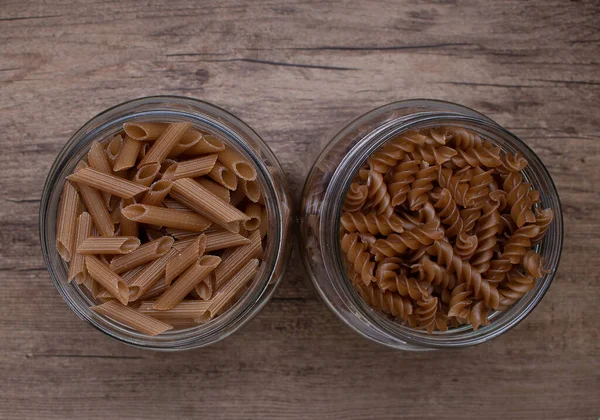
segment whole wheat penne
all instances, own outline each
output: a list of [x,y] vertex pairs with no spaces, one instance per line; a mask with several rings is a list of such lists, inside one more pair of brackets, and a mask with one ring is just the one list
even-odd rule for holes
[[105,204],[104,200],[99,191],[91,187],[84,185],[80,185],[79,189],[81,196],[86,208],[92,217],[94,224],[100,235],[105,236],[114,236],[114,226],[111,220],[111,217]]
[[198,232],[190,231],[182,229],[169,228],[165,228],[165,233],[177,240],[195,239],[200,235]]
[[225,201],[221,199],[200,184],[193,180],[188,178],[184,178],[175,181],[169,194],[175,199],[181,202],[183,197],[185,204],[208,219],[228,230],[233,231],[229,223],[248,220],[248,216]]
[[114,171],[119,171],[130,168],[134,166],[137,160],[142,143],[133,139],[129,136],[125,136],[121,147],[115,161],[113,168]]
[[[78,284],[82,284],[85,280],[87,276],[87,272],[85,266],[85,256],[77,251],[75,251],[71,259],[69,267],[68,280],[70,283],[73,279]],[[74,249],[76,249],[91,235],[92,227],[92,219],[89,213],[83,212],[77,219],[76,240]]]
[[114,301],[110,301],[90,308],[95,312],[110,318],[137,331],[148,335],[153,336],[163,333],[166,331],[173,329],[173,326],[165,323]]
[[254,203],[258,203],[261,198],[261,191],[257,181],[248,181],[241,178],[239,182],[239,187],[244,193],[247,198]]
[[95,256],[91,255],[85,255],[85,262],[86,268],[90,276],[95,280],[114,297],[124,305],[127,305],[129,298],[129,291],[128,287],[120,276],[114,272],[105,264]]
[[165,278],[167,285],[170,285],[172,281],[182,273],[195,262],[204,254],[206,246],[206,236],[202,234],[192,242],[175,257],[169,260],[166,265]]
[[[164,278],[166,265],[171,259],[177,256],[178,252],[172,248],[161,257],[146,265],[144,267],[140,272],[136,274],[129,284],[130,290],[130,300],[135,301],[145,294],[162,278]],[[166,289],[167,284],[163,281]]]
[[193,157],[205,154],[216,153],[225,150],[225,146],[223,142],[218,138],[208,134],[203,134],[199,142],[190,148],[186,150],[183,154],[185,156]]
[[[91,295],[94,299],[98,299],[102,295],[108,296],[111,299],[116,299],[112,295],[105,290],[100,284],[91,277],[88,272],[82,285],[89,291]],[[87,267],[86,272],[87,274]],[[84,262],[85,264],[85,259]]]
[[177,165],[173,177],[173,181],[182,178],[193,178],[205,175],[209,173],[215,164],[218,156],[214,154],[180,162]]
[[67,179],[75,182],[79,185],[86,185],[99,190],[104,191],[122,198],[131,198],[146,191],[148,187],[127,180],[116,176],[100,172],[88,167],[81,170],[68,176]]
[[184,152],[198,143],[202,137],[202,134],[195,130],[191,129],[186,131],[182,137],[168,155],[169,158],[174,158],[180,155]]
[[150,163],[139,168],[133,178],[133,182],[142,185],[146,186],[150,186],[154,181],[158,175],[160,168],[161,170],[161,165],[158,163]]
[[154,142],[142,160],[138,164],[138,168],[149,163],[160,163],[164,160],[191,126],[191,122],[180,122],[169,124],[168,126],[161,136]]
[[199,299],[206,301],[210,300],[213,294],[215,281],[214,274],[214,270],[210,275],[206,277],[199,283],[195,287],[195,291]]
[[108,143],[106,149],[106,155],[108,160],[113,167],[115,162],[122,145],[123,141],[121,134],[116,134]]
[[130,123],[125,123],[123,126],[124,132],[130,137],[136,140],[141,141],[146,141],[155,140],[161,136],[169,124],[165,123],[139,122],[132,122]]
[[218,266],[221,261],[220,257],[209,255],[205,255],[198,258],[196,262],[189,267],[174,283],[170,285],[164,293],[157,299],[153,305],[153,309],[160,310],[168,310],[173,308],[183,300],[187,294],[193,290],[196,284],[203,280],[211,272]]
[[166,235],[163,231],[149,228],[147,228],[145,233],[148,240],[151,241],[158,239],[162,237],[167,236]]
[[168,287],[163,277],[157,281],[154,285],[138,298],[137,297],[137,301],[143,301],[151,299],[156,297],[160,295],[165,292]]
[[252,240],[239,234],[234,233],[224,230],[206,233],[206,252],[211,252],[217,250],[245,245],[250,244]]
[[144,142],[143,142],[140,148],[140,150],[138,156],[138,160],[139,160],[143,159],[150,147],[151,146],[150,143]]
[[177,201],[171,198],[168,197],[163,200],[162,204],[166,207],[172,209],[187,210],[191,210],[189,207],[184,204]]
[[252,259],[237,271],[227,284],[215,294],[213,295],[211,305],[202,316],[197,318],[197,322],[202,322],[213,318],[220,313],[224,308],[242,289],[257,273],[259,265],[258,259]]
[[160,180],[153,183],[142,199],[141,204],[156,206],[160,206],[164,199],[167,195],[172,187],[172,182],[170,181]]
[[241,188],[239,188],[234,191],[231,194],[230,200],[230,204],[235,207],[236,207],[246,199],[246,196],[244,192]]
[[110,269],[119,274],[141,265],[159,258],[168,252],[172,246],[174,241],[170,236],[166,236],[144,244],[132,253],[115,257],[110,264]]
[[[124,282],[128,285],[129,289],[129,304],[134,300],[133,297],[134,290],[130,286],[132,282],[136,275],[146,267],[146,265],[141,265],[136,267],[121,274],[120,275]],[[105,300],[113,297],[104,289],[94,297],[103,300]]]
[[[170,168],[178,163],[176,160],[170,159],[164,159],[161,164],[161,168],[159,172],[159,178],[161,179],[163,178],[165,173]],[[171,176],[174,172],[176,168],[172,168]]]
[[119,203],[119,222],[120,234],[123,236],[139,236],[139,227],[137,222],[131,220],[126,217],[122,214],[122,210],[129,205],[135,204],[135,200],[131,199],[121,199]]
[[191,300],[183,300],[173,308],[168,310],[163,310],[161,311],[153,309],[154,301],[147,301],[143,302],[138,309],[139,312],[152,317],[158,319],[168,322],[172,320],[185,319],[185,318],[194,319],[201,316],[208,308],[212,303],[211,301]]
[[217,183],[232,191],[237,189],[238,184],[238,179],[234,172],[233,172],[222,164],[222,163],[217,161],[207,175]]
[[63,188],[57,219],[56,245],[59,253],[63,260],[69,262],[73,256],[76,237],[77,223],[77,219],[81,210],[81,204],[78,192],[70,182],[66,181]]
[[181,210],[165,208],[140,204],[136,204],[125,207],[122,212],[127,218],[141,223],[183,229],[200,232],[205,230],[212,224],[209,220],[202,216],[192,211]]
[[[117,226],[120,222],[121,216],[121,209],[120,207],[122,199],[116,196],[109,196],[111,197],[109,201],[108,208],[112,224]],[[126,236],[125,234],[121,236]]]
[[[112,164],[108,160],[106,153],[103,147],[98,141],[93,142],[87,155],[89,166],[98,171],[109,174],[112,174]],[[106,203],[108,203],[111,197],[110,193],[104,192],[102,194],[104,198]]]
[[115,236],[111,237],[87,237],[77,248],[77,252],[86,255],[109,254],[128,254],[139,248],[140,244],[140,240],[136,237],[130,236]]
[[254,203],[248,203],[245,208],[245,213],[251,218],[248,220],[243,222],[243,227],[248,231],[252,231],[257,229],[260,227],[262,214],[262,206],[258,204]]
[[218,197],[227,202],[230,202],[230,190],[227,188],[211,180],[203,177],[197,179],[198,184],[199,183]]
[[230,147],[226,145],[224,150],[219,153],[218,160],[226,167],[234,173],[240,178],[249,181],[255,180],[257,175],[255,167]]
[[216,281],[215,288],[218,291],[250,260],[257,257],[262,250],[262,245],[259,231],[256,230],[251,233],[249,238],[251,242],[250,244],[241,246],[231,250],[231,252],[223,255],[223,261],[215,271],[215,277]]
[[260,227],[259,225],[259,230],[261,238],[261,241],[267,235],[268,231],[268,216],[267,212],[266,207],[262,207],[261,220]]

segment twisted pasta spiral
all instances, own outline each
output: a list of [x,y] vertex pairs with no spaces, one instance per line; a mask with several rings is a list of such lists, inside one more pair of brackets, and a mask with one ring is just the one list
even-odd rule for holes
[[428,297],[417,301],[417,308],[415,309],[415,313],[417,320],[419,324],[419,328],[426,329],[428,333],[432,333],[436,327],[435,318],[438,306],[438,299],[435,297]]
[[539,233],[540,229],[537,225],[527,225],[517,229],[510,237],[502,253],[502,257],[508,259],[513,264],[519,264],[527,251],[527,249],[532,246],[531,239],[536,237]]
[[372,154],[368,161],[367,161],[372,171],[376,171],[382,174],[387,173],[392,166],[394,166],[406,156],[406,153],[410,153],[414,151],[416,146],[424,144],[427,138],[417,132],[408,132],[393,139],[384,145],[383,149]]
[[462,283],[455,287],[452,291],[451,297],[450,301],[448,305],[449,307],[448,316],[451,317],[468,318],[469,312],[469,307],[473,301],[470,299],[471,291],[466,289],[466,284]]
[[435,286],[438,286],[444,289],[453,289],[456,283],[456,279],[454,275],[449,273],[445,268],[427,258],[422,258],[422,263],[418,266],[419,276],[419,280],[430,283]]
[[411,189],[408,193],[408,201],[411,210],[419,210],[428,200],[427,193],[433,189],[433,183],[437,178],[437,166],[424,166],[415,174],[415,180],[411,185]]
[[444,233],[436,226],[432,224],[425,224],[410,230],[406,230],[400,234],[391,234],[384,239],[377,239],[370,249],[371,253],[375,255],[377,262],[385,257],[390,257],[399,255],[405,252],[409,249],[415,250],[419,249],[423,245],[427,246],[432,244],[434,240],[442,239]]
[[468,149],[474,147],[483,147],[483,141],[479,135],[471,131],[461,127],[448,127],[448,134],[450,135],[451,139],[450,143],[457,149]]
[[511,207],[511,216],[519,228],[521,227],[526,223],[535,223],[535,216],[531,208],[531,203],[527,193],[530,191],[530,184],[522,182],[522,177],[520,173],[516,172],[511,172],[506,178],[503,185],[503,189],[507,192],[507,202]]
[[483,213],[478,222],[477,237],[479,245],[470,262],[472,266],[480,272],[486,272],[490,266],[490,261],[494,255],[494,251],[497,241],[497,235],[500,231],[502,227],[500,216],[496,205],[486,201],[483,207]]
[[391,199],[387,189],[387,185],[384,181],[381,173],[374,171],[370,171],[367,183],[368,189],[368,198],[370,201],[369,206],[378,208],[377,213],[389,215],[393,212],[393,208],[390,205]]
[[548,230],[554,218],[554,214],[553,210],[549,208],[545,209],[541,209],[537,208],[535,216],[536,216],[535,223],[540,229],[539,234],[532,239],[532,244],[537,244],[541,241]]
[[444,188],[451,192],[452,197],[458,205],[464,206],[466,203],[466,195],[470,185],[468,184],[470,172],[468,171],[457,172],[455,175],[452,170],[444,167],[438,167],[438,182],[441,188]]
[[500,157],[500,149],[496,148],[490,149],[482,147],[472,147],[468,149],[457,148],[457,155],[450,160],[457,166],[461,168],[472,166],[486,166],[491,168],[499,166],[503,163]]
[[547,271],[543,268],[546,263],[545,259],[539,254],[533,250],[529,250],[523,257],[523,266],[527,273],[535,278],[542,278]]
[[480,300],[474,303],[471,308],[469,314],[468,319],[472,326],[473,330],[477,331],[480,326],[489,324],[488,316],[490,311],[485,302]]
[[348,212],[342,214],[340,221],[343,228],[349,232],[353,232],[357,231],[361,233],[369,233],[375,235],[388,235],[393,232],[400,233],[404,232],[403,221],[397,215],[393,214],[389,216],[382,215],[378,215],[374,212],[366,213],[346,213]]
[[434,201],[435,199],[434,206],[438,211],[439,215],[442,219],[442,223],[448,226],[445,231],[446,235],[451,238],[459,234],[463,228],[463,221],[461,217],[457,206],[451,195],[450,191],[444,188],[438,193],[432,193],[431,196]]
[[414,160],[408,160],[410,161],[401,162],[397,167],[392,177],[392,181],[388,184],[388,189],[391,196],[391,205],[395,207],[403,203],[406,199],[411,188],[411,184],[415,181],[415,175],[419,170],[419,163]]
[[397,276],[401,274],[401,269],[403,265],[403,260],[398,257],[389,257],[383,259],[377,263],[375,274],[376,281],[379,287],[382,291],[393,290],[391,291],[397,290],[396,281]]
[[454,246],[454,253],[464,260],[469,260],[473,255],[476,251],[479,252],[478,245],[478,237],[475,235],[469,235],[465,232],[461,232],[457,237]]
[[500,189],[496,189],[492,191],[491,191],[489,195],[490,200],[496,203],[497,205],[497,210],[500,212],[504,211],[508,205],[507,200],[507,194],[504,190]]
[[430,165],[441,165],[449,161],[459,153],[455,149],[445,146],[436,147],[432,145],[428,145],[426,144],[415,149],[415,150],[412,154],[413,159],[422,161],[426,162]]
[[367,245],[359,241],[359,236],[354,233],[349,233],[344,235],[341,242],[341,249],[346,253],[348,261],[353,265],[355,271],[360,274],[361,278],[366,285],[375,280],[373,275],[375,263],[370,260],[370,255],[367,251]]
[[507,282],[500,288],[501,300],[498,310],[505,310],[521,298],[528,292],[534,288],[536,279],[529,275],[522,273],[515,269],[512,269],[507,275]]
[[508,152],[501,158],[502,163],[497,169],[499,172],[504,173],[517,172],[522,171],[526,167],[528,163],[526,159],[518,152],[513,154]]
[[460,283],[466,283],[467,290],[472,290],[476,298],[483,299],[490,308],[496,309],[499,304],[499,297],[498,290],[494,287],[486,280],[482,279],[481,275],[466,261],[464,261],[454,254],[452,247],[449,243],[442,241],[435,241],[433,245],[428,250],[429,254],[437,256],[438,264],[444,264],[448,270],[452,270],[456,275],[457,279]]
[[383,312],[407,321],[413,312],[413,306],[410,300],[392,292],[383,292],[376,286],[372,284],[367,285],[359,283],[356,287],[361,296],[370,306]]
[[493,177],[491,176],[492,170],[485,171],[478,167],[473,170],[473,174],[469,182],[469,188],[465,195],[465,203],[468,207],[475,208],[482,208],[484,204],[488,201],[490,192],[491,192],[489,185],[493,182]]
[[434,140],[437,144],[441,145],[445,145],[452,135],[447,127],[439,127],[437,128],[431,128],[426,132],[428,133],[430,138]]
[[368,192],[368,188],[366,185],[362,185],[355,182],[353,182],[350,186],[346,195],[343,207],[343,211],[348,212],[355,212],[359,211],[367,200]]
[[463,221],[463,232],[470,232],[474,231],[476,224],[480,217],[482,213],[480,209],[473,208],[464,209],[460,210],[460,216]]
[[490,261],[490,265],[488,269],[484,274],[487,280],[491,283],[497,285],[505,279],[507,273],[512,269],[513,265],[509,259],[505,258],[498,258]]

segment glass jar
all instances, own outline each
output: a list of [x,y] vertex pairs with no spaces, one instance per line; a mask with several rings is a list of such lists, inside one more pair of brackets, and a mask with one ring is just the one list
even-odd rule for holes
[[[563,226],[561,206],[556,188],[548,172],[536,154],[520,139],[487,117],[473,110],[453,103],[420,99],[392,103],[371,111],[352,121],[334,136],[324,148],[308,175],[304,189],[300,220],[303,260],[315,287],[323,300],[338,317],[355,331],[376,342],[402,350],[427,350],[441,348],[463,347],[482,343],[498,336],[514,326],[529,314],[540,301],[548,289],[556,272],[562,248]],[[441,125],[452,125],[466,128],[493,142],[505,151],[521,153],[530,163],[522,173],[526,181],[541,192],[541,207],[551,207],[555,213],[555,219],[542,242],[534,248],[547,260],[548,273],[536,282],[535,288],[504,312],[495,312],[490,315],[490,324],[475,331],[469,325],[430,334],[401,325],[368,306],[355,290],[346,274],[340,246],[340,215],[345,195],[355,175],[368,156],[389,140],[404,131],[434,127]]]
[[[74,134],[59,154],[50,170],[42,193],[39,218],[39,230],[43,256],[52,280],[65,301],[78,316],[114,339],[135,346],[158,350],[181,350],[204,346],[218,341],[233,333],[257,314],[270,298],[281,280],[291,251],[290,230],[291,215],[290,200],[284,173],[274,154],[262,139],[246,124],[231,114],[213,105],[191,98],[168,96],[157,96],[138,99],[118,105],[103,112],[93,118]],[[141,334],[91,310],[90,306],[96,303],[85,288],[67,281],[68,266],[60,257],[56,248],[56,220],[60,197],[66,176],[72,173],[76,165],[87,153],[93,141],[108,138],[121,130],[124,123],[134,121],[155,121],[167,122],[190,121],[194,128],[213,134],[223,140],[254,164],[257,170],[257,180],[262,189],[269,220],[269,234],[262,264],[255,279],[243,297],[227,311],[210,322],[186,329],[172,330],[154,337]]]

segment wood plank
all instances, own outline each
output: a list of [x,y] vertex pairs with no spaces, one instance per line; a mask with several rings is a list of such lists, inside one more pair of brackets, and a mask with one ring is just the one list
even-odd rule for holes
[[[447,418],[596,418],[600,413],[600,333],[597,326],[600,279],[596,251],[600,245],[600,152],[599,3],[595,1],[400,1],[203,1],[46,2],[35,4],[6,0],[0,9],[0,188],[0,418],[57,419],[76,418],[101,419],[111,409],[121,417],[153,419],[205,416],[224,418],[346,419]],[[62,301],[49,279],[40,254],[37,231],[37,214],[43,182],[52,162],[68,138],[93,115],[119,102],[151,94],[173,94],[197,97],[221,106],[248,122],[270,144],[288,175],[292,196],[298,204],[305,176],[325,141],[344,122],[377,106],[399,99],[430,97],[461,103],[483,112],[527,141],[549,168],[561,196],[565,219],[565,248],[556,281],[543,301],[525,321],[492,343],[457,351],[403,353],[372,344],[346,328],[317,298],[295,250],[289,271],[273,300],[246,328],[213,347],[168,355],[134,349],[108,339],[78,319]]]

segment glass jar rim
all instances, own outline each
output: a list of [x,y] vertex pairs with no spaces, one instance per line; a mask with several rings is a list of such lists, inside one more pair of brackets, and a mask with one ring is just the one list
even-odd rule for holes
[[[383,341],[369,333],[368,329],[359,330],[335,309],[315,280],[315,286],[332,311],[350,327],[370,339],[395,347],[394,340],[420,348],[443,348],[472,346],[493,339],[513,327],[526,317],[542,299],[554,279],[562,251],[563,233],[562,210],[556,187],[544,164],[525,142],[484,115],[465,107],[447,102],[419,99],[392,103],[375,109],[359,117],[339,132],[332,142],[351,127],[376,115],[399,106],[436,104],[451,105],[455,110],[450,112],[440,111],[419,112],[393,119],[376,126],[359,140],[347,153],[336,168],[324,193],[319,229],[321,249],[328,249],[323,254],[324,267],[335,292],[341,300],[349,301],[349,312],[367,325],[392,338],[392,342]],[[501,146],[504,151],[510,146],[525,155],[530,165],[534,166],[548,188],[552,198],[552,207],[555,212],[555,229],[558,233],[553,248],[553,259],[547,262],[553,271],[538,281],[526,307],[517,310],[516,305],[501,313],[495,312],[491,317],[495,322],[476,331],[467,326],[436,333],[430,335],[396,323],[369,307],[354,289],[345,272],[339,240],[340,218],[343,200],[355,174],[370,155],[385,143],[400,133],[414,129],[435,127],[442,125],[460,126],[471,129],[487,138],[505,141]]]
[[[118,104],[101,112],[86,122],[67,142],[58,154],[47,175],[40,202],[39,219],[39,233],[43,257],[51,278],[62,297],[77,316],[112,338],[133,346],[156,350],[180,350],[205,346],[225,338],[240,328],[256,315],[269,300],[281,280],[281,276],[273,278],[274,274],[287,264],[286,251],[283,235],[289,227],[290,209],[286,207],[289,202],[287,191],[282,196],[275,186],[275,180],[264,161],[249,143],[248,139],[261,146],[261,153],[266,156],[270,164],[280,169],[279,163],[270,148],[252,128],[234,115],[212,104],[198,99],[178,96],[150,96],[135,99]],[[269,214],[269,238],[265,253],[266,257],[261,265],[256,279],[242,298],[229,310],[212,321],[192,328],[169,331],[156,337],[150,337],[127,328],[90,310],[88,306],[74,300],[76,293],[81,300],[84,292],[69,290],[78,286],[61,282],[61,277],[51,258],[53,247],[51,241],[55,227],[47,224],[52,198],[56,199],[56,188],[62,190],[66,163],[69,155],[80,153],[88,149],[91,142],[105,137],[104,133],[112,127],[143,117],[158,117],[190,120],[197,126],[213,131],[252,161],[256,168],[261,187],[266,188],[265,205]]]

